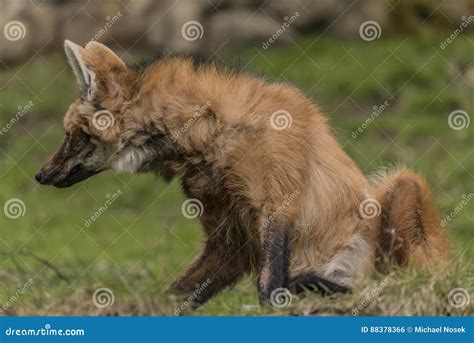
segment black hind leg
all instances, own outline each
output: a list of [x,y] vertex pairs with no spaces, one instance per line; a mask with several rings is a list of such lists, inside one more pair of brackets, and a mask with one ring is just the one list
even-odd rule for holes
[[347,287],[338,284],[324,278],[320,277],[313,273],[303,273],[296,276],[290,280],[289,285],[289,290],[293,293],[299,295],[308,290],[314,291],[320,293],[324,295],[329,295],[335,293],[348,293],[351,289]]

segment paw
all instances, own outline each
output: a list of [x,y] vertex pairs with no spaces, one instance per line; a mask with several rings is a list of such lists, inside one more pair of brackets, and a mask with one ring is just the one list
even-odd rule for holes
[[300,295],[308,291],[322,293],[323,295],[327,295],[335,293],[347,293],[352,290],[348,287],[344,286],[324,278],[320,277],[313,273],[303,273],[290,280],[289,289],[294,293]]

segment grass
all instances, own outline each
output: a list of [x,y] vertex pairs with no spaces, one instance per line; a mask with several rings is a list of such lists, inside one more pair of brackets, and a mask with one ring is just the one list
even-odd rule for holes
[[[202,239],[198,221],[183,218],[180,205],[184,199],[177,182],[166,184],[151,175],[134,176],[105,173],[71,188],[61,190],[38,186],[33,179],[34,173],[59,145],[63,135],[61,119],[68,105],[77,95],[76,85],[62,55],[31,58],[27,63],[0,70],[0,126],[4,126],[14,117],[18,107],[32,101],[34,105],[0,139],[0,205],[13,197],[24,201],[26,212],[16,220],[0,215],[0,306],[7,303],[30,278],[34,281],[15,301],[4,309],[5,314],[34,315],[45,314],[113,314],[128,315],[171,314],[183,301],[165,294],[166,287],[177,277],[198,251]],[[285,80],[293,83],[321,104],[330,118],[336,134],[344,148],[367,174],[393,165],[407,165],[428,178],[444,218],[460,204],[464,195],[474,194],[474,132],[471,127],[456,132],[448,126],[448,114],[460,108],[473,116],[473,35],[460,36],[443,51],[438,47],[445,35],[431,35],[418,38],[390,38],[367,42],[361,40],[344,41],[308,36],[288,46],[259,50],[249,48],[242,56],[254,73],[265,73],[270,80]],[[413,271],[399,271],[386,282],[384,276],[374,276],[360,284],[352,294],[331,298],[312,295],[302,300],[293,299],[291,306],[273,309],[259,308],[253,279],[247,278],[231,290],[225,290],[198,310],[187,310],[185,314],[204,315],[314,314],[350,314],[383,282],[383,287],[359,313],[374,315],[473,315],[472,305],[459,308],[449,306],[447,295],[454,288],[461,287],[473,293],[473,238],[474,204],[468,202],[447,226],[454,247],[452,262],[448,268],[436,274],[420,274]],[[111,307],[99,308],[92,303],[92,292],[101,287],[112,289],[115,301]],[[121,194],[103,214],[88,227],[85,223],[109,197],[120,190]],[[355,139],[352,133],[372,116],[373,106],[380,106],[387,101],[388,105]]]

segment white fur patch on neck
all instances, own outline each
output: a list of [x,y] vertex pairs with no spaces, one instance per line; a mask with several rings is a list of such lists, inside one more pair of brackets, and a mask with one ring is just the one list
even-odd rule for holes
[[112,169],[118,172],[126,172],[133,173],[138,171],[142,166],[146,162],[147,156],[146,152],[144,150],[130,147],[122,151],[116,159],[112,161],[112,166],[111,164]]

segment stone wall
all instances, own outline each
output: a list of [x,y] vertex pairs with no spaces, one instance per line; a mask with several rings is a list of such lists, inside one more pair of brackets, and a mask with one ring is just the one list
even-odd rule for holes
[[[459,27],[464,19],[474,14],[474,0],[443,1],[417,0],[397,0],[392,2],[383,0],[313,0],[160,0],[81,1],[51,0],[0,0],[1,6],[0,27],[4,29],[0,39],[0,60],[5,61],[19,61],[37,53],[59,48],[66,38],[85,45],[89,40],[96,40],[122,50],[125,54],[133,49],[185,52],[207,55],[226,47],[239,46],[245,43],[254,43],[265,49],[276,43],[285,43],[306,32],[315,30],[345,38],[358,37],[361,24],[367,21],[374,21],[385,34],[391,35],[403,32],[413,33],[429,27],[453,30]],[[465,29],[473,29],[474,22],[470,22]]]

